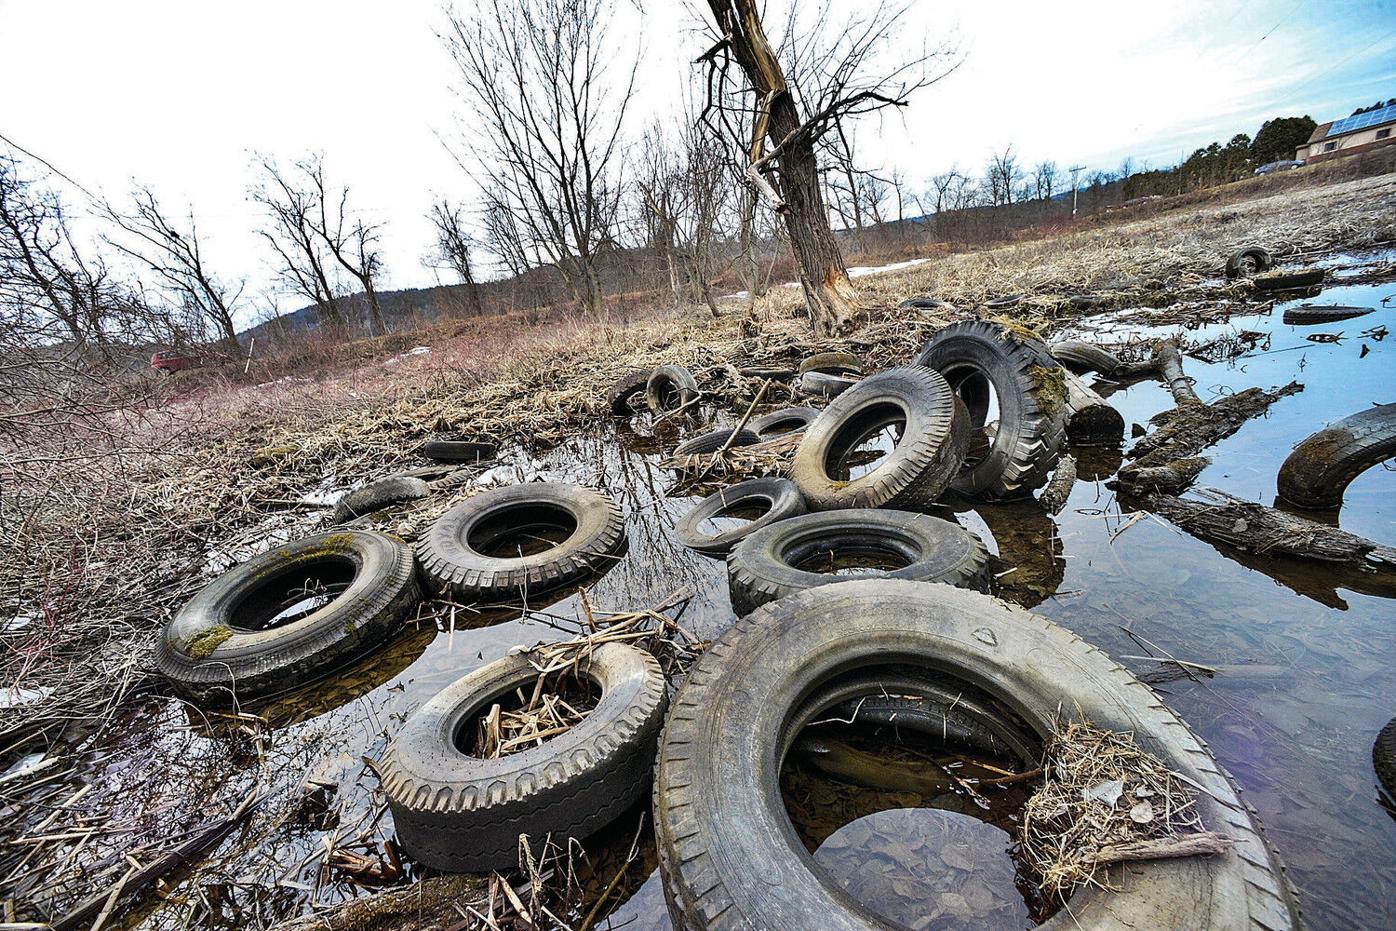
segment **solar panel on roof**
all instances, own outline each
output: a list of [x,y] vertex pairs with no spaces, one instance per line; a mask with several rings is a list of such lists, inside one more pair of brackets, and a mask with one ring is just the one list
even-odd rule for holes
[[1396,105],[1389,105],[1381,108],[1334,121],[1328,130],[1327,137],[1331,137],[1391,121],[1396,119]]

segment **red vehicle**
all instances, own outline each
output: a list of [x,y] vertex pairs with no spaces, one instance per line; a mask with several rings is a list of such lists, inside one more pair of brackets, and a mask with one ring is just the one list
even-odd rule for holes
[[213,354],[193,349],[187,350],[160,350],[151,355],[150,367],[166,375],[186,369],[202,367],[214,359]]

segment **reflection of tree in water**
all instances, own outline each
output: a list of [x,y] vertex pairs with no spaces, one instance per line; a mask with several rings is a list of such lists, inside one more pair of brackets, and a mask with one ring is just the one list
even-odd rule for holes
[[982,519],[993,539],[984,542],[998,553],[990,561],[991,572],[996,578],[995,594],[1030,610],[1056,593],[1064,580],[1065,564],[1062,541],[1058,534],[1056,520],[1033,498],[992,504],[969,501],[957,496],[947,496],[941,503],[954,514],[939,513],[948,519],[972,511]]

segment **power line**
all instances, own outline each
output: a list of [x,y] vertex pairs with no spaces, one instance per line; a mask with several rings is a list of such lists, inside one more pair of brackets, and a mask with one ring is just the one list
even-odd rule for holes
[[56,175],[71,184],[93,201],[99,200],[82,185],[42,157],[18,144],[3,134],[0,134],[0,141],[43,165]]

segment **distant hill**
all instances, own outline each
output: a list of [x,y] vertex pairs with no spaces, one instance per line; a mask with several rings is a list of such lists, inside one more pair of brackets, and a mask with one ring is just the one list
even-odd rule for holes
[[[449,313],[454,316],[468,316],[470,304],[465,285],[443,285],[427,288],[414,288],[379,292],[379,300],[386,322],[391,330],[410,322],[427,322],[441,318]],[[271,321],[263,322],[239,332],[239,336],[245,340],[253,337],[264,340],[286,333],[313,331],[319,322],[316,305],[308,305]],[[346,320],[361,327],[368,322],[368,304],[362,292],[336,299],[336,303]]]

